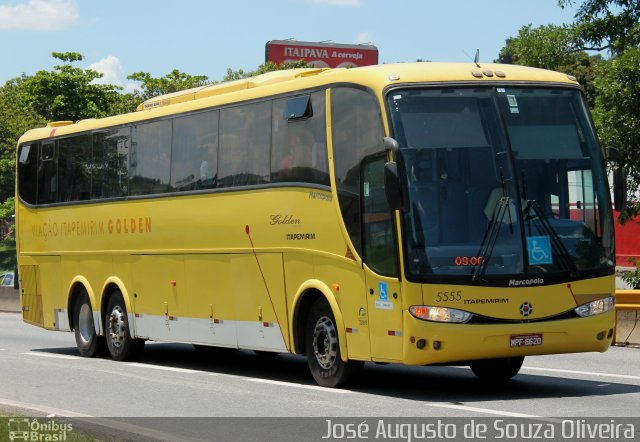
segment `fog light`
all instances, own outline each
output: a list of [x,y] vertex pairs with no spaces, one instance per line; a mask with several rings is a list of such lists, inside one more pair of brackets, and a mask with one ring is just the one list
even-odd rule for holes
[[614,332],[613,329],[610,329],[607,336],[608,339],[612,338]]
[[441,348],[442,345],[440,341],[434,341],[433,344],[433,348],[436,350],[442,349]]
[[603,331],[597,334],[597,340],[603,340],[605,336],[605,332]]
[[426,341],[423,339],[419,339],[416,343],[416,347],[419,349],[424,349],[426,345]]

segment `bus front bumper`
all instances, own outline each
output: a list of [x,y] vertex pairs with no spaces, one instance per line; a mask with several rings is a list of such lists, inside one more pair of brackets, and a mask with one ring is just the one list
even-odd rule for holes
[[403,319],[405,334],[403,363],[411,365],[425,365],[482,359],[580,352],[605,352],[612,343],[615,325],[615,309],[606,313],[589,317],[542,322],[507,324],[455,324],[439,323],[419,320],[405,310]]

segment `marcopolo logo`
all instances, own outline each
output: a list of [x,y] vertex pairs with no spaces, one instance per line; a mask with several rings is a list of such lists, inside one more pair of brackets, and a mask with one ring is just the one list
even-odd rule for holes
[[27,441],[50,442],[56,442],[67,441],[69,433],[73,431],[73,424],[57,422],[49,419],[42,422],[37,419],[19,418],[10,418],[8,421],[9,437],[10,441]]
[[534,279],[529,279],[519,280],[513,279],[509,280],[509,282],[508,286],[512,287],[515,286],[527,286],[544,284],[544,278],[532,278]]

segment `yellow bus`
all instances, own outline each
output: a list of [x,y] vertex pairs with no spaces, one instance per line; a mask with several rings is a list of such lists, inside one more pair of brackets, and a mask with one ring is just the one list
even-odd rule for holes
[[420,365],[439,364],[468,365],[480,379],[509,379],[518,373],[525,356],[606,350],[611,343],[614,325],[614,263],[613,216],[602,156],[578,83],[566,74],[509,65],[454,63],[407,63],[348,69],[303,69],[274,72],[244,80],[210,85],[155,98],[141,104],[136,112],[102,119],[55,123],[27,132],[19,141],[17,156],[17,224],[19,273],[24,321],[47,329],[74,331],[80,355],[90,357],[108,351],[115,361],[136,358],[146,340],[190,343],[200,348],[221,347],[304,354],[317,384],[332,387],[343,385],[366,361]]

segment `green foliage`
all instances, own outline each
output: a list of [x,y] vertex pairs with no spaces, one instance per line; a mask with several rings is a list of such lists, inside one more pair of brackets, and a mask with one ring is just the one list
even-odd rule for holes
[[596,93],[594,83],[597,67],[604,62],[600,55],[592,56],[585,52],[575,48],[576,31],[575,27],[567,25],[559,26],[551,25],[534,28],[529,24],[520,29],[517,37],[508,38],[505,45],[501,50],[497,62],[503,63],[523,65],[564,72],[575,76],[584,88],[587,99],[590,104],[594,104]]
[[596,104],[593,112],[602,144],[606,146],[613,146],[619,149],[623,157],[623,161],[628,171],[629,201],[626,213],[623,214],[623,220],[634,217],[638,214],[639,202],[634,196],[634,191],[640,187],[640,158],[638,154],[640,150],[640,49],[632,48],[624,51],[620,56],[609,61],[598,72],[595,83],[597,92]]
[[0,242],[0,270],[12,270],[16,268],[16,247],[15,240],[8,239],[6,240],[2,239]]
[[0,204],[0,219],[6,219],[10,217],[14,214],[15,210],[15,208],[14,197],[8,197],[4,202]]
[[87,118],[99,118],[113,114],[112,108],[121,101],[121,96],[119,92],[122,88],[117,86],[95,84],[94,80],[101,78],[102,74],[90,69],[83,69],[72,66],[71,62],[83,60],[83,55],[74,52],[60,53],[53,52],[52,56],[66,63],[60,65],[56,65],[52,71],[38,71],[34,76],[24,77],[21,86],[25,94],[26,106],[39,115],[50,121],[57,121],[66,120],[75,121]]
[[[575,46],[582,49],[607,49],[613,55],[612,59],[598,68],[595,84],[597,96],[594,109],[594,119],[598,128],[600,137],[604,145],[616,147],[621,151],[629,174],[628,186],[631,197],[627,211],[621,215],[621,221],[632,218],[638,214],[640,208],[638,200],[633,197],[640,187],[640,157],[637,153],[640,145],[640,0],[584,0],[579,7],[575,19],[576,33]],[[558,0],[561,7],[571,4],[575,4],[577,0]]]
[[143,72],[135,72],[126,78],[141,82],[141,92],[134,95],[137,99],[144,101],[153,97],[179,91],[186,89],[202,86],[208,84],[208,76],[200,75],[193,76],[182,72],[177,69],[175,69],[168,74],[159,78],[152,77],[151,74]]
[[557,69],[557,67],[574,63],[578,58],[572,45],[575,30],[571,27],[566,25],[560,26],[551,25],[534,28],[529,24],[520,29],[517,37],[507,39],[506,46],[500,50],[498,61],[504,63],[516,64],[548,69]]
[[227,73],[223,79],[223,81],[232,81],[247,78],[274,71],[301,68],[307,68],[311,67],[306,61],[301,60],[293,62],[279,65],[271,61],[262,64],[254,71],[245,72],[243,69],[233,70],[230,68],[227,69]]
[[[582,49],[608,50],[615,55],[619,55],[629,48],[637,48],[640,44],[640,0],[583,0],[575,17],[576,32],[576,46]],[[558,0],[560,7],[576,4],[577,0]]]
[[636,268],[632,271],[626,272],[621,272],[620,277],[633,289],[640,289],[640,266],[639,268],[640,263],[632,259],[631,262]]
[[[0,88],[0,203],[14,195],[15,171],[15,151],[18,138],[26,131],[34,127],[43,126],[47,120],[28,106],[28,98],[22,86],[26,77],[20,77],[9,81]],[[5,215],[0,215],[0,219],[4,219]]]

